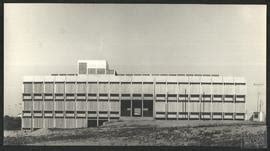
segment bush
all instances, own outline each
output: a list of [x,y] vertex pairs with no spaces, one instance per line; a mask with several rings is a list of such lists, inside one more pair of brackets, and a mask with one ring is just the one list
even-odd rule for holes
[[21,128],[21,118],[19,117],[11,117],[7,115],[5,116],[4,117],[4,123],[3,121],[4,125],[4,130],[20,130]]

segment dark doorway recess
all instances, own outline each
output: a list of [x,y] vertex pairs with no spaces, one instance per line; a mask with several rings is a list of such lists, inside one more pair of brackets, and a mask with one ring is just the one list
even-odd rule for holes
[[144,100],[143,103],[143,116],[146,117],[153,117],[153,100]]
[[88,127],[97,127],[97,120],[88,120]]
[[130,116],[131,104],[131,100],[121,100],[121,116],[125,116],[123,117],[127,116]]
[[132,103],[132,116],[135,117],[141,117],[142,115],[142,100],[133,100]]

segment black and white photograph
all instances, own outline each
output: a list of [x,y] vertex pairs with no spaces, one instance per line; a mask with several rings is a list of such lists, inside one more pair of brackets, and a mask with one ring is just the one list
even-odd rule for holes
[[59,146],[190,146],[256,148],[267,148],[266,105],[266,5],[182,4],[101,4],[91,3],[85,4],[57,3],[4,3],[4,131],[4,145]]

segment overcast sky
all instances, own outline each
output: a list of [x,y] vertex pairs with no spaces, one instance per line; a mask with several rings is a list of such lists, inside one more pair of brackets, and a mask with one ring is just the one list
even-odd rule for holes
[[[21,110],[19,103],[22,103],[22,80],[25,75],[49,75],[53,73],[75,73],[77,59],[107,59],[110,68],[116,69],[118,73],[202,73],[219,74],[229,76],[242,76],[246,78],[248,87],[247,104],[247,111],[256,111],[257,92],[252,83],[266,83],[266,6],[262,5],[197,5],[143,4],[29,4],[4,4],[4,11],[4,114],[17,115]],[[265,85],[261,91],[265,109]]]

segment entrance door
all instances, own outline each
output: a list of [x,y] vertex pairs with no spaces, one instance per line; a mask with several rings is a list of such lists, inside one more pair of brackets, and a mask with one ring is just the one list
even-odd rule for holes
[[130,116],[131,106],[131,100],[121,100],[121,116]]
[[142,100],[132,100],[132,116],[135,117],[141,117],[142,115]]
[[143,116],[146,117],[153,117],[153,100],[144,100],[143,105]]

